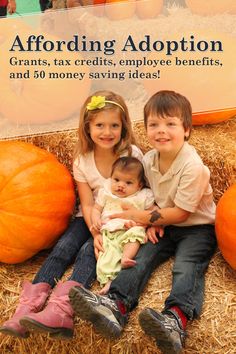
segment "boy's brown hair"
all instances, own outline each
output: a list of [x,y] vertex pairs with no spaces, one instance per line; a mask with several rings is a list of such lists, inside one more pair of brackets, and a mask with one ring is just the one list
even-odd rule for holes
[[124,156],[126,157],[121,157],[116,160],[112,165],[111,178],[113,174],[115,169],[117,169],[123,172],[129,173],[130,172],[135,172],[137,173],[137,177],[140,184],[143,188],[146,184],[145,175],[144,169],[142,164],[137,158],[130,156]]
[[167,90],[162,90],[154,94],[148,101],[144,107],[144,124],[147,129],[147,123],[149,115],[156,115],[164,118],[168,116],[171,117],[176,117],[180,118],[183,123],[183,126],[186,132],[187,128],[191,133],[192,125],[192,108],[190,103],[188,99],[184,96],[180,94],[173,91]]

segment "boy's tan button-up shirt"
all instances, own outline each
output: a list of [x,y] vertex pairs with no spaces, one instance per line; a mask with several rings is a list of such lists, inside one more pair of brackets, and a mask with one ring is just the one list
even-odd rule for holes
[[183,223],[176,224],[179,226],[188,226],[202,224],[214,224],[215,216],[215,204],[213,201],[213,195],[211,186],[209,182],[210,176],[209,169],[203,163],[200,157],[194,147],[185,142],[182,148],[179,152],[168,171],[163,176],[159,170],[159,154],[155,149],[150,151],[145,155],[143,160],[146,176],[155,197],[156,202],[160,208],[172,207],[176,206],[191,213],[188,219]]

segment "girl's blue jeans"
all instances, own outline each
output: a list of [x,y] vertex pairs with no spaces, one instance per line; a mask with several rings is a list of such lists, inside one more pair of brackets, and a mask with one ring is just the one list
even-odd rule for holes
[[151,274],[155,268],[170,257],[175,255],[175,259],[172,272],[173,275],[171,291],[165,302],[165,310],[173,306],[178,306],[186,315],[190,320],[200,315],[204,294],[204,275],[216,247],[216,239],[213,225],[198,225],[186,227],[166,226],[163,238],[160,238],[158,244],[153,244],[149,242],[141,247],[136,257],[137,264],[131,268],[121,270],[117,277],[113,281],[110,288],[109,295],[112,298],[121,300],[126,306],[128,311],[132,310],[138,303],[138,299],[148,280]]
[[49,255],[41,267],[33,280],[33,284],[45,282],[54,287],[56,283],[64,274],[68,267],[74,263],[72,274],[68,280],[73,280],[81,283],[84,287],[89,288],[96,277],[96,260],[94,254],[93,240],[85,222],[82,217],[76,217],[71,223],[68,228],[59,239]]

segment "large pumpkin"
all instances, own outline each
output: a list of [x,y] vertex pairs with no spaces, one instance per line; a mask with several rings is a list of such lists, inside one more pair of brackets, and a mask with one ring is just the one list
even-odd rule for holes
[[18,263],[28,259],[42,249],[50,247],[63,232],[66,228],[70,217],[73,211],[75,200],[75,196],[73,180],[68,170],[62,164],[58,162],[54,155],[29,143],[8,141],[0,141],[0,262],[11,263]]
[[229,263],[232,268],[236,270],[236,184],[234,184],[225,192],[219,201],[217,206],[216,213],[216,221],[215,225],[216,229],[216,233],[219,247],[224,258]]

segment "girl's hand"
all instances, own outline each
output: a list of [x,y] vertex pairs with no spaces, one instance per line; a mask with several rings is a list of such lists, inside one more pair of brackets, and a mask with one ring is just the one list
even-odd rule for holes
[[102,219],[97,219],[99,220],[94,221],[90,228],[90,232],[92,232],[99,233],[101,228],[103,224],[101,220]]
[[164,233],[164,228],[161,226],[150,226],[152,227],[148,227],[146,231],[146,235],[149,241],[155,244],[159,242],[157,235],[157,233],[159,237],[163,237]]
[[96,259],[98,259],[99,252],[104,252],[103,245],[102,235],[100,233],[96,233],[98,234],[94,235],[94,250]]

